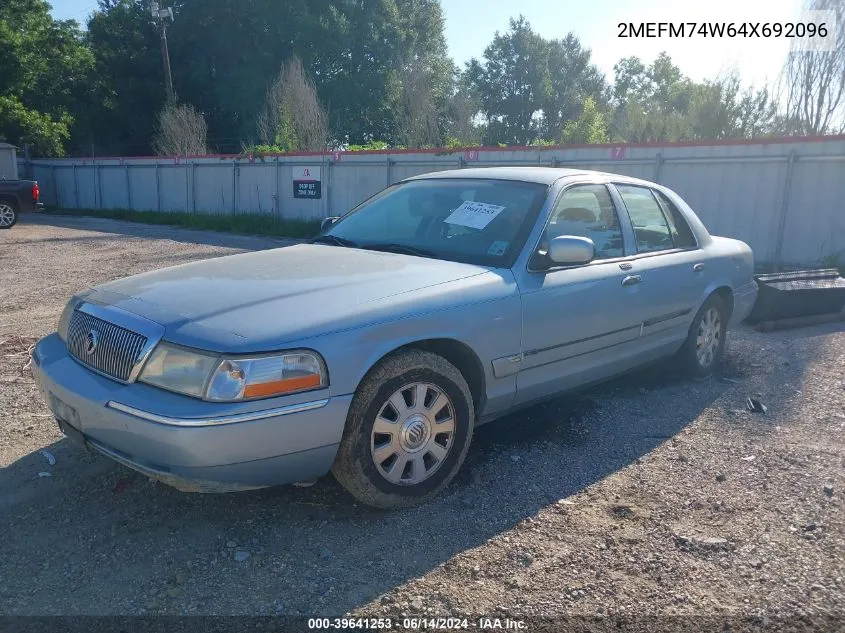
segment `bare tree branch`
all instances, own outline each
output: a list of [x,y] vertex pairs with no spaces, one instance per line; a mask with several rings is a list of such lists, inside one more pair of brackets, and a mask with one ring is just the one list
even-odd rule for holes
[[158,129],[152,145],[158,155],[172,156],[207,155],[207,125],[203,115],[190,105],[169,103],[161,111],[158,118]]
[[320,151],[325,149],[328,139],[328,116],[318,97],[315,84],[307,75],[299,58],[294,57],[282,66],[279,74],[268,88],[263,107],[256,120],[258,136],[263,144],[279,146],[283,151]]
[[791,133],[803,135],[820,135],[837,133],[845,131],[845,27],[845,0],[809,0],[807,10],[828,10],[835,12],[837,28],[834,51],[791,51],[781,75],[781,84],[784,91],[786,129]]

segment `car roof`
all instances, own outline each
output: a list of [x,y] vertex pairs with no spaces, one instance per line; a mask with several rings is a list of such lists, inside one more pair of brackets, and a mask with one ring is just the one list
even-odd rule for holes
[[512,180],[550,185],[562,178],[573,177],[592,177],[602,180],[610,180],[632,182],[653,185],[649,182],[621,175],[589,170],[565,168],[530,166],[508,166],[504,167],[484,167],[457,169],[432,172],[404,179],[408,181],[415,180],[452,178]]

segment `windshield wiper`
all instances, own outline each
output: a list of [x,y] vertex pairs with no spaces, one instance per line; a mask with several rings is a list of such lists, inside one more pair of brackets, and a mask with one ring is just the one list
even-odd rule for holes
[[318,236],[310,240],[309,243],[316,244],[326,244],[352,248],[359,247],[354,241],[328,234],[330,235],[324,235]]
[[378,243],[362,245],[359,247],[369,250],[389,252],[397,253],[429,258],[438,258],[438,255],[432,251],[411,246],[395,243]]

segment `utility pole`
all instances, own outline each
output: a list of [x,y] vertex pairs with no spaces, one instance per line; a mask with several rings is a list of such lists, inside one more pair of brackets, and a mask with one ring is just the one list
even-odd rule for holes
[[168,104],[175,101],[167,39],[168,19],[171,24],[174,19],[172,8],[160,8],[158,2],[152,0],[150,7],[154,22],[160,31],[161,46],[165,78],[165,86]]

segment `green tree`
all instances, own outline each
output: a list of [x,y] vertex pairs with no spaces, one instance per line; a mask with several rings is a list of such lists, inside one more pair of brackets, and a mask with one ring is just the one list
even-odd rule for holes
[[93,143],[102,153],[125,154],[145,154],[150,152],[158,114],[162,109],[165,99],[164,76],[158,36],[151,22],[147,2],[143,0],[100,0],[98,9],[88,21],[88,41],[94,58],[95,70],[92,86],[93,93],[86,115],[82,116],[73,138],[81,149],[88,149]]
[[564,124],[580,115],[588,99],[597,114],[604,114],[609,108],[604,94],[607,88],[604,76],[592,62],[590,50],[583,47],[575,35],[569,33],[562,39],[548,41],[548,87],[541,105],[543,114],[540,124],[539,136],[552,140],[556,140]]
[[561,40],[546,40],[534,32],[525,18],[511,19],[509,31],[504,34],[496,33],[492,43],[485,49],[483,62],[473,58],[468,64],[466,71],[467,78],[480,98],[483,113],[487,121],[485,143],[528,144],[539,138],[557,138],[563,122],[577,116],[586,98],[591,95],[598,104],[604,87],[604,79],[591,61],[590,51],[581,47],[580,40],[571,33]]
[[211,143],[240,145],[241,139],[254,139],[259,136],[255,123],[262,108],[268,81],[284,63],[296,56],[313,79],[320,99],[329,113],[329,129],[339,143],[365,143],[374,138],[393,140],[396,130],[395,108],[404,100],[400,69],[410,62],[430,76],[430,99],[440,113],[446,102],[450,85],[450,67],[443,35],[443,14],[438,0],[382,0],[375,2],[356,0],[256,0],[234,3],[229,0],[177,0],[174,4],[176,19],[169,32],[175,89],[181,98],[194,104],[207,115]]
[[483,62],[473,58],[467,65],[466,74],[481,100],[482,110],[487,121],[487,131],[484,141],[490,144],[504,143],[514,145],[526,145],[538,136],[538,119],[548,91],[548,47],[546,41],[534,32],[525,18],[521,16],[517,19],[511,19],[509,32],[502,34],[496,32],[492,43],[485,49]]
[[58,21],[51,17],[49,4],[43,0],[5,0],[0,6],[0,134],[12,143],[20,145],[31,144],[35,152],[62,155],[80,101],[79,96],[86,94],[92,61],[79,26],[75,21]]
[[561,137],[561,143],[566,144],[607,143],[609,139],[608,123],[605,114],[598,106],[595,99],[591,96],[585,100],[582,112],[578,118],[568,122],[564,125]]
[[777,123],[775,102],[767,90],[742,89],[739,77],[733,73],[723,78],[697,83],[684,76],[666,53],[661,53],[649,67],[636,57],[624,58],[614,66],[615,81],[611,91],[614,107],[610,134],[615,140],[632,142],[669,141],[696,139],[752,138],[773,133]]

